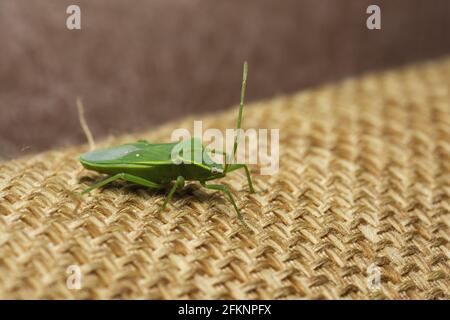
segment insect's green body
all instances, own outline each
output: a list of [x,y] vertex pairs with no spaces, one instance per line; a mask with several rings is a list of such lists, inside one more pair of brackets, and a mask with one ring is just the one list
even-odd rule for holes
[[[230,158],[226,156],[224,165],[214,162],[199,140],[194,138],[183,142],[152,144],[142,140],[136,142],[105,149],[91,151],[80,156],[79,160],[85,168],[110,175],[110,177],[86,189],[83,193],[87,193],[94,189],[105,185],[115,180],[120,179],[143,185],[150,188],[157,189],[165,188],[170,182],[176,181],[162,206],[163,210],[172,197],[177,188],[184,187],[184,180],[198,181],[204,186],[210,189],[223,191],[227,194],[241,221],[242,217],[229,190],[222,184],[206,184],[207,181],[225,177],[228,172],[243,168],[246,172],[250,191],[254,192],[249,170],[245,164],[229,164]],[[241,102],[237,125],[239,130],[242,116],[243,104],[246,83],[247,65],[244,63],[244,75],[241,93]],[[236,136],[233,153],[235,156],[238,140]],[[176,153],[178,162],[173,160]],[[179,150],[184,152],[173,152]],[[190,151],[185,154],[186,150]]]
[[[203,182],[219,178],[225,176],[224,167],[220,164],[214,162],[197,139],[193,139],[181,142],[182,145],[193,146],[199,146],[198,149],[192,148],[188,156],[181,155],[179,164],[173,163],[172,156],[173,149],[180,143],[151,144],[143,140],[106,149],[95,150],[81,155],[79,159],[83,166],[88,169],[107,174],[112,175],[124,173],[140,177],[158,184],[164,186],[181,176],[185,180],[189,180]],[[246,166],[241,164],[230,164],[226,170],[229,172]],[[195,161],[195,152],[200,152],[202,161],[198,162]]]
[[[183,158],[181,163],[175,164],[171,158],[172,152],[177,143],[151,144],[145,141],[139,141],[135,143],[121,145],[117,147],[89,152],[80,156],[80,162],[88,169],[112,175],[120,173],[126,173],[141,177],[150,181],[160,184],[166,184],[177,179],[178,176],[182,176],[185,180],[206,181],[216,176],[218,171],[223,171],[221,164],[207,164],[208,160],[197,163],[189,157]],[[196,144],[193,138],[189,143]]]

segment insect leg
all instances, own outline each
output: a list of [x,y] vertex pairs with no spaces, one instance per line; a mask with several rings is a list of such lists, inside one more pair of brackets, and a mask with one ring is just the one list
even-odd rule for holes
[[145,186],[151,188],[155,189],[159,189],[163,187],[162,185],[158,184],[142,178],[128,174],[124,173],[120,173],[105,179],[91,186],[84,190],[81,194],[85,194],[97,188],[103,187],[104,186],[116,180],[120,179],[124,180]]
[[252,181],[250,171],[248,168],[249,167],[245,164],[230,164],[228,167],[227,171],[226,173],[243,168],[245,169],[246,174],[249,186],[250,192],[253,193],[255,192]]
[[244,164],[243,166],[245,170],[249,186],[249,188],[251,193],[255,193],[255,190],[254,190],[252,181],[250,171],[248,168],[248,166]]
[[241,213],[237,206],[231,193],[227,187],[223,185],[219,184],[207,184],[203,182],[200,183],[205,187],[209,189],[223,191],[228,197],[237,213],[237,216],[239,220],[242,224],[246,225],[246,224]]
[[180,176],[178,176],[176,181],[165,200],[161,208],[161,211],[165,210],[165,209],[167,205],[171,200],[177,188],[181,188],[184,186],[185,182],[185,181],[184,177]]
[[120,174],[115,174],[117,175],[112,176],[101,181],[89,187],[80,193],[83,195],[88,193],[97,188],[103,187],[104,186],[116,180],[120,179]]
[[137,184],[148,187],[154,189],[161,189],[165,186],[164,185],[157,183],[154,182],[141,177],[125,173],[122,173],[120,178],[123,180]]

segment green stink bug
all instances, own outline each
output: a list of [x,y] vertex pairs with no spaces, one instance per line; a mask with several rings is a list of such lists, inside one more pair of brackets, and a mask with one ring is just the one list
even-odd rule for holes
[[[175,191],[184,186],[185,180],[198,181],[205,187],[209,189],[222,191],[227,195],[237,214],[238,219],[244,223],[242,216],[229,189],[224,184],[210,184],[206,182],[224,177],[227,173],[239,169],[245,169],[250,191],[254,192],[253,186],[249,169],[245,164],[231,164],[236,154],[244,104],[248,67],[245,61],[243,72],[239,112],[237,122],[232,157],[222,152],[225,159],[224,165],[212,161],[204,147],[198,139],[194,138],[180,142],[153,144],[140,140],[134,143],[125,144],[114,147],[92,151],[79,156],[80,163],[87,169],[110,175],[108,178],[95,184],[84,190],[82,194],[88,193],[94,189],[104,186],[119,179],[134,183],[154,189],[163,189],[175,180],[160,210],[164,210],[172,198]],[[181,149],[188,146],[182,150],[189,150],[194,152],[182,153],[180,163],[174,163],[172,156],[175,148]],[[192,157],[197,151],[201,152],[202,156],[200,162]]]

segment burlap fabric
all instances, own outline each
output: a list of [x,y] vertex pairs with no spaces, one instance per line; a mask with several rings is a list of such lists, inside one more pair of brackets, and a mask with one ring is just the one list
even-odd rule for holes
[[[450,141],[450,58],[439,61],[349,80],[342,83],[250,105],[244,112],[244,128],[280,128],[280,171],[272,176],[259,176],[258,166],[252,166],[257,194],[249,194],[244,172],[234,172],[222,181],[232,190],[251,230],[247,230],[238,223],[232,208],[222,194],[191,184],[176,196],[168,212],[157,213],[165,194],[124,183],[118,183],[80,199],[73,194],[100,178],[99,174],[84,170],[76,159],[79,154],[87,150],[86,146],[57,150],[4,163],[0,167],[0,298],[62,298],[239,299],[339,298],[362,299],[422,299],[449,298],[449,281]],[[111,145],[141,138],[151,141],[168,141],[173,128],[181,127],[192,128],[193,117],[139,134],[107,139],[101,145]],[[205,127],[230,128],[234,126],[237,108],[203,118]],[[67,268],[72,265],[80,266],[82,278],[80,291],[67,288]],[[371,286],[376,269],[380,272],[380,286]]]

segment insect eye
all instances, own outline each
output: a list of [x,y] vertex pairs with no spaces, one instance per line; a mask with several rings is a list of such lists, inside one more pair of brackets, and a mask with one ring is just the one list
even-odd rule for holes
[[211,170],[212,173],[221,173],[224,171],[216,167],[212,167]]

